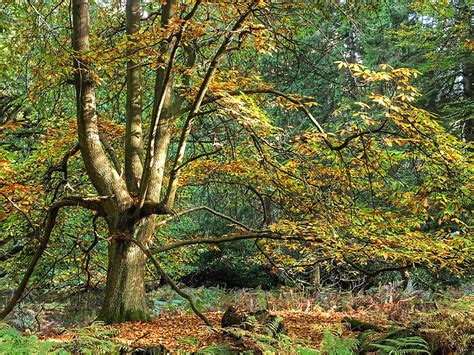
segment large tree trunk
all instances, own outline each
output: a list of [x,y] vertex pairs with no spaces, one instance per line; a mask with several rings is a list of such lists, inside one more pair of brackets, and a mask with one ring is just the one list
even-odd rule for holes
[[98,318],[108,323],[143,320],[144,321],[149,319],[145,290],[145,272],[146,256],[134,243],[126,240],[131,236],[146,245],[153,233],[155,222],[154,215],[141,220],[131,231],[117,231],[111,232],[111,241],[109,245],[109,261],[105,297],[102,309]]
[[[127,84],[125,158],[124,175],[113,167],[100,142],[96,110],[94,78],[90,73],[90,67],[94,64],[87,61],[87,53],[90,49],[89,40],[89,0],[73,0],[73,47],[77,54],[74,59],[77,103],[79,144],[88,175],[103,201],[106,218],[110,229],[109,261],[105,299],[99,318],[109,323],[131,320],[144,320],[148,319],[145,292],[145,255],[129,238],[134,238],[145,246],[151,241],[156,219],[150,216],[136,222],[140,217],[140,210],[146,201],[157,203],[162,200],[167,207],[162,214],[168,214],[173,207],[178,184],[179,175],[191,129],[219,62],[226,52],[234,37],[256,4],[255,0],[225,36],[222,43],[212,59],[192,105],[181,134],[166,193],[162,189],[166,160],[175,120],[173,103],[173,61],[185,27],[181,27],[169,45],[162,46],[162,54],[169,53],[163,63],[165,67],[157,69],[154,101],[146,155],[143,163],[144,142],[142,125],[142,98],[141,69],[137,58],[130,56],[127,65]],[[140,30],[141,0],[127,0],[126,13],[126,29],[132,47],[128,49],[128,55],[135,53],[134,36]],[[162,6],[161,25],[166,28],[176,14],[178,0],[169,0]],[[193,17],[201,1],[197,1],[185,19]]]
[[[109,262],[105,298],[99,318],[109,323],[131,320],[147,320],[148,316],[145,291],[145,268],[146,258],[142,251],[133,243],[120,239],[121,234],[126,239],[131,236],[144,245],[150,244],[155,226],[155,216],[150,216],[143,219],[130,230],[124,232],[121,228],[111,233],[112,238],[109,247]],[[138,193],[144,168],[142,164],[143,152],[143,133],[141,123],[142,118],[141,95],[141,66],[131,58],[127,64],[127,123],[125,149],[125,175],[129,192]],[[165,162],[171,133],[171,124],[159,124],[159,129],[157,149],[155,153],[158,158],[151,170],[146,172],[151,175],[150,184],[146,196],[147,200],[159,202]],[[157,73],[157,84],[153,114],[158,119],[162,119],[157,110],[161,92],[168,92],[163,107],[164,120],[167,123],[173,120],[171,113],[172,99],[172,79],[167,84],[169,89],[165,90],[159,86],[163,83],[164,69],[159,69]],[[126,8],[126,25],[127,35],[134,35],[140,30],[141,0],[128,0]],[[176,1],[172,0],[163,5],[162,22],[166,27],[175,13]],[[137,49],[129,48],[129,55]]]
[[[146,319],[146,306],[144,286],[144,275],[145,257],[139,249],[123,239],[132,236],[146,244],[151,234],[153,223],[153,218],[144,220],[134,226],[130,224],[129,211],[133,204],[133,200],[129,194],[125,181],[117,170],[111,164],[102,146],[99,136],[99,131],[97,123],[94,80],[90,74],[89,62],[83,58],[83,54],[90,50],[89,19],[89,7],[88,0],[73,0],[73,48],[77,53],[74,59],[78,122],[78,131],[81,153],[88,175],[99,194],[108,197],[104,202],[106,218],[111,232],[111,240],[109,248],[109,264],[106,289],[106,296],[100,317],[108,322],[121,321],[136,319]],[[128,110],[133,122],[136,112],[140,112],[140,105],[139,100],[140,92],[137,88],[135,93],[137,97],[134,101],[134,110]],[[132,84],[136,86],[134,80],[129,80]]]

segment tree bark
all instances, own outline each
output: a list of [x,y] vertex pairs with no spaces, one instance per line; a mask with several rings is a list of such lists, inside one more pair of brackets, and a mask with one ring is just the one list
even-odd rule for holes
[[[146,256],[138,246],[129,242],[130,237],[138,241],[145,246],[149,244],[153,236],[156,219],[154,215],[148,215],[140,220],[136,225],[127,230],[127,226],[122,226],[112,233],[109,248],[109,264],[108,268],[105,299],[99,318],[109,323],[133,320],[147,320],[148,316],[145,293],[145,270]],[[143,161],[143,145],[141,94],[141,82],[140,65],[131,59],[127,64],[127,123],[126,132],[125,175],[129,191],[137,193],[144,182],[141,178],[144,169],[150,169]],[[151,183],[145,198],[155,202],[159,201],[167,150],[171,137],[171,133],[169,121],[173,119],[171,114],[172,98],[172,80],[166,83],[167,89],[161,86],[164,79],[164,69],[158,69],[155,90],[155,101],[153,113],[160,122],[163,120],[167,123],[158,125],[159,131],[156,154],[158,158],[150,171]],[[141,9],[139,0],[128,0],[126,5],[127,27],[127,35],[133,35],[139,31]],[[162,7],[162,25],[167,26],[175,13],[176,1],[170,1]],[[159,114],[157,107],[163,93],[165,94],[163,109]],[[134,53],[132,48],[128,53]]]
[[145,321],[149,319],[148,307],[147,306],[145,288],[145,271],[146,257],[142,250],[136,245],[130,241],[131,238],[139,240],[143,243],[147,243],[153,234],[154,228],[154,215],[141,220],[135,225],[131,231],[117,231],[110,233],[111,241],[109,245],[109,260],[105,296],[104,302],[101,310],[99,314],[99,319],[108,323],[112,323],[128,321]]
[[94,80],[90,72],[91,69],[86,54],[90,49],[89,40],[89,5],[87,0],[73,0],[73,49],[79,53],[74,57],[76,94],[77,104],[77,111],[78,133],[81,153],[88,175],[99,194],[103,196],[114,194],[117,201],[124,203],[131,202],[129,197],[123,181],[108,159],[100,141],[97,123],[95,90],[94,85]]
[[[138,190],[143,169],[143,141],[142,118],[142,99],[141,76],[141,65],[137,60],[130,59],[127,63],[127,89],[126,118],[127,122],[126,127],[125,152],[125,177],[129,191],[134,192],[138,192]],[[140,0],[128,0],[126,6],[126,30],[128,36],[132,36],[139,32],[140,28],[140,23],[141,9]],[[133,49],[127,49],[127,55],[132,56],[134,51]]]
[[[130,192],[137,193],[141,190],[147,191],[144,197],[147,201],[159,202],[167,151],[171,136],[173,78],[167,81],[164,79],[165,69],[160,68],[157,72],[153,113],[153,117],[159,122],[156,148],[147,153],[157,157],[152,166],[142,161],[144,144],[142,128],[141,85],[140,65],[131,59],[127,64],[127,124],[126,131],[125,174],[128,188]],[[154,215],[148,215],[143,218],[134,226],[122,226],[111,234],[111,242],[109,246],[109,261],[105,299],[100,315],[101,319],[109,323],[131,320],[148,320],[144,281],[146,256],[138,246],[130,243],[130,237],[138,241],[145,246],[149,244],[154,232],[156,219]],[[128,0],[126,8],[127,24],[127,35],[133,35],[139,31],[141,9],[139,0]],[[168,26],[175,12],[177,2],[173,0],[163,5],[161,22],[163,26]],[[118,219],[126,220],[128,211],[122,211],[123,217]],[[163,51],[169,52],[171,48],[166,46]],[[128,53],[133,53],[133,47]]]
[[[77,54],[75,59],[78,132],[81,152],[88,175],[99,194],[108,198],[104,200],[105,210],[105,217],[109,226],[111,241],[109,245],[109,261],[105,300],[99,317],[108,322],[147,319],[144,282],[145,256],[139,248],[124,240],[128,237],[134,237],[146,244],[152,234],[154,217],[151,216],[139,222],[132,218],[130,210],[134,202],[130,195],[124,179],[109,161],[100,141],[97,122],[94,80],[91,74],[90,64],[87,59],[87,53],[90,49],[89,42],[89,6],[87,0],[73,0],[73,47]],[[137,128],[135,124],[140,118],[141,113],[140,94],[140,76],[135,67],[128,65],[128,79],[130,100],[128,102],[128,117],[127,122],[132,129],[128,127],[127,131],[131,136]],[[140,19],[135,0],[130,0],[128,7],[133,13],[133,19],[128,19],[129,23]],[[129,152],[136,153],[133,139],[128,145]],[[127,160],[126,170],[130,173],[131,162]],[[136,181],[131,179],[132,192]],[[137,176],[132,170],[131,177]],[[131,157],[136,158],[132,153]]]

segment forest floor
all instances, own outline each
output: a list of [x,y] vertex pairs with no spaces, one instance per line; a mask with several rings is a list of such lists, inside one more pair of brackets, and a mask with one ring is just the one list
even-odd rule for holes
[[[442,353],[462,353],[474,345],[474,306],[473,287],[453,290],[439,294],[418,291],[411,294],[398,292],[394,286],[386,285],[370,293],[356,295],[331,289],[310,293],[283,287],[277,291],[247,290],[227,290],[216,288],[189,289],[198,307],[213,324],[213,328],[208,327],[195,315],[191,312],[187,303],[176,295],[168,287],[161,288],[149,294],[150,303],[156,315],[148,322],[129,322],[107,326],[93,321],[95,317],[94,310],[100,301],[97,293],[80,294],[51,303],[43,303],[40,307],[36,304],[24,304],[10,317],[8,323],[21,330],[23,336],[35,333],[39,340],[73,353],[89,348],[93,353],[108,352],[113,348],[117,354],[142,348],[152,354],[166,351],[190,353],[205,349],[203,353],[224,353],[231,350],[237,351],[252,350],[257,353],[272,349],[285,353],[297,348],[305,350],[293,352],[310,354],[329,347],[343,346],[349,348],[360,343],[362,331],[349,327],[343,318],[348,317],[382,327],[384,334],[395,326],[406,329],[424,329],[420,334],[430,342],[431,349],[444,349]],[[223,314],[229,304],[249,312],[264,308],[274,315],[282,318],[288,334],[268,343],[266,339],[243,337],[239,338],[222,332],[220,325]],[[3,337],[0,333],[0,354]]]
[[[236,349],[242,349],[242,344],[237,344],[235,340],[207,327],[196,315],[179,313],[171,315],[162,315],[149,322],[129,322],[113,325],[117,332],[113,338],[116,343],[135,349],[163,348],[172,351],[192,352],[214,346],[229,345]],[[341,320],[348,314],[343,312],[295,311],[288,310],[271,313],[283,317],[285,326],[291,339],[310,348],[319,348],[323,337],[323,331],[330,328],[342,328]],[[76,335],[74,331],[56,335],[52,334],[43,336],[45,340],[60,342],[71,341]],[[206,316],[218,330],[223,312],[205,312]],[[346,327],[343,335],[350,337],[356,337],[358,333],[353,333]]]

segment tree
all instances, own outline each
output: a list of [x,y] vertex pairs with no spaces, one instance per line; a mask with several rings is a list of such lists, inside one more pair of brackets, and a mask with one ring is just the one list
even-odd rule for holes
[[[345,119],[331,125],[333,134],[320,124],[310,109],[315,105],[311,97],[284,93],[263,82],[252,66],[254,58],[271,52],[282,36],[294,35],[287,27],[288,18],[296,23],[298,8],[308,9],[309,4],[275,4],[258,0],[224,3],[197,1],[192,4],[168,1],[157,9],[151,3],[145,17],[140,0],[127,0],[124,14],[119,6],[109,15],[107,6],[82,0],[72,0],[72,50],[63,44],[68,32],[53,33],[53,44],[36,54],[46,63],[38,68],[35,91],[41,94],[52,82],[75,83],[76,124],[55,131],[77,133],[78,143],[67,150],[57,170],[67,173],[68,160],[79,151],[90,184],[82,182],[79,196],[64,195],[56,190],[45,221],[40,227],[31,222],[34,235],[42,234],[41,241],[14,296],[3,312],[2,317],[9,313],[23,292],[50,238],[60,209],[77,206],[87,209],[107,222],[108,264],[105,298],[100,317],[108,322],[147,319],[144,278],[147,249],[154,241],[153,236],[167,221],[199,211],[210,213],[234,225],[223,236],[171,240],[152,249],[157,254],[196,244],[212,245],[239,240],[254,240],[265,258],[272,262],[301,265],[305,260],[314,263],[330,260],[349,263],[383,260],[395,268],[417,263],[448,266],[461,271],[472,247],[468,238],[446,236],[454,224],[459,229],[464,228],[469,218],[465,217],[466,161],[460,153],[465,148],[433,122],[430,115],[412,104],[418,94],[408,80],[418,72],[405,68],[397,69],[385,65],[378,72],[354,63],[340,63],[360,98],[344,111]],[[260,206],[261,221],[254,217],[251,226],[206,205],[177,210],[177,189],[191,195],[199,193],[199,188],[210,184],[239,187],[246,186]],[[287,110],[296,110],[305,117],[304,128],[289,135],[267,114],[269,104]],[[58,24],[67,22],[66,7],[56,8]],[[110,91],[116,93],[119,110],[115,112],[107,97]],[[456,259],[438,252],[444,248],[461,250]],[[105,102],[106,115],[116,120],[99,117],[99,98]],[[122,96],[120,84],[125,72],[126,93]],[[54,145],[44,148],[50,154],[56,151]],[[414,241],[410,246],[404,243],[408,235]],[[290,14],[287,18],[278,17],[277,12]],[[118,147],[121,140],[126,144],[123,150]],[[72,110],[62,101],[63,110]],[[430,229],[434,220],[440,225]],[[126,36],[117,36],[125,28]],[[155,258],[154,265],[163,272]],[[142,103],[149,100],[151,109]],[[339,11],[332,7],[323,11]],[[159,13],[159,25],[154,22]]]
[[460,1],[433,2],[425,1],[406,1],[382,4],[380,10],[366,19],[368,30],[361,36],[359,45],[366,64],[381,64],[386,62],[386,58],[391,57],[391,65],[409,67],[419,70],[423,75],[415,81],[422,94],[419,105],[433,113],[438,114],[446,127],[467,141],[472,140],[472,119],[472,98],[470,93],[472,84],[472,24],[471,13],[472,1]]
[[[145,245],[149,243],[155,226],[155,214],[169,214],[173,207],[187,142],[192,126],[221,59],[231,50],[230,44],[240,46],[245,35],[252,33],[251,15],[262,6],[257,1],[245,2],[232,6],[217,7],[217,11],[243,12],[234,18],[224,18],[231,28],[223,29],[219,44],[203,76],[189,108],[172,166],[167,189],[161,202],[160,198],[167,155],[173,128],[180,105],[172,100],[173,96],[175,59],[179,48],[188,48],[192,43],[193,18],[203,2],[198,1],[191,7],[187,15],[178,18],[177,9],[184,10],[188,7],[178,6],[178,1],[170,1],[164,4],[161,11],[161,35],[158,55],[153,106],[148,139],[144,141],[142,127],[142,103],[141,63],[133,56],[138,47],[136,40],[139,33],[142,10],[140,0],[127,1],[126,11],[127,55],[127,86],[125,152],[125,164],[123,174],[118,165],[116,157],[108,155],[100,135],[97,120],[95,87],[98,83],[92,65],[90,38],[90,11],[88,1],[79,0],[72,3],[72,26],[74,71],[77,106],[77,129],[81,154],[87,174],[99,195],[96,199],[67,198],[51,206],[43,240],[20,287],[20,293],[45,247],[60,207],[78,205],[95,211],[107,220],[110,240],[106,295],[101,317],[109,322],[116,321],[146,319],[144,276],[145,256],[135,244],[129,241],[133,239]],[[188,63],[193,64],[193,49],[188,49]],[[191,32],[190,38],[182,38]]]

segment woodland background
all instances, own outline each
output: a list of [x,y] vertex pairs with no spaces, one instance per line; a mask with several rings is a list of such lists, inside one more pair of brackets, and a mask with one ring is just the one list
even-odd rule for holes
[[[36,1],[4,0],[0,12],[0,296],[1,301],[0,353],[46,353],[162,351],[324,353],[410,353],[469,354],[474,345],[472,202],[474,31],[473,5],[471,0],[323,1]],[[221,329],[222,316],[235,312],[240,321]]]

